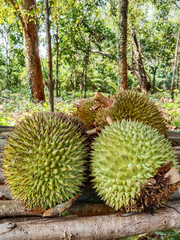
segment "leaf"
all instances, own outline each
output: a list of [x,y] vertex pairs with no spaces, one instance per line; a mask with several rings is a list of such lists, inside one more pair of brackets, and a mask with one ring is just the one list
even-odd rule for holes
[[67,201],[61,204],[57,205],[54,207],[49,209],[44,212],[43,217],[47,217],[58,216],[60,212],[61,213],[64,212],[72,206],[72,205],[79,196],[78,193],[74,198]]
[[26,211],[26,212],[35,214],[36,215],[42,215],[46,210],[40,207],[38,207],[31,209]]
[[108,82],[108,85],[112,87],[115,91],[116,93],[118,90],[118,86],[113,82]]

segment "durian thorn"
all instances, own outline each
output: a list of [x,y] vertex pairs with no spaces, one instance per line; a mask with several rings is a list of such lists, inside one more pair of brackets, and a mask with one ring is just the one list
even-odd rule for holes
[[96,92],[94,95],[94,100],[98,101],[99,103],[103,104],[104,107],[107,108],[111,106],[113,102],[113,100],[106,97],[101,94],[102,93]]

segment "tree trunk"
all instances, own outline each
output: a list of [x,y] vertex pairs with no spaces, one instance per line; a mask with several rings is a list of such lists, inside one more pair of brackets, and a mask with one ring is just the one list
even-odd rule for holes
[[37,17],[36,15],[32,13],[32,10],[36,8],[36,1],[34,0],[25,0],[20,2],[22,2],[19,8],[14,1],[15,0],[9,0],[13,6],[16,10],[22,25],[24,38],[25,52],[26,63],[27,73],[30,84],[32,95],[34,100],[39,101],[43,101],[45,100],[44,89],[43,80],[40,61],[39,53],[38,38],[38,22]]
[[119,44],[118,48],[119,52],[119,56],[118,60],[119,64],[119,91],[123,91],[127,89],[127,20],[128,4],[128,0],[119,0],[119,40],[118,44]]
[[174,99],[174,93],[173,93],[175,82],[175,78],[177,69],[178,55],[179,44],[180,36],[180,28],[179,26],[178,32],[176,44],[175,55],[174,61],[173,74],[171,84],[171,98]]
[[9,44],[8,36],[7,34],[6,45],[6,88],[9,89],[10,89],[9,72],[9,48],[8,50]]
[[133,52],[134,56],[138,71],[139,78],[138,79],[143,93],[147,93],[150,90],[151,86],[147,78],[145,69],[144,68],[142,60],[140,51],[139,50],[139,46],[137,40],[136,34],[131,27],[131,35],[133,48]]
[[49,95],[50,111],[53,112],[54,112],[54,83],[52,73],[52,58],[51,41],[50,29],[49,12],[49,0],[46,0],[44,1],[45,5],[45,13],[46,27],[46,31],[48,47],[48,82],[47,86],[48,86]]
[[84,87],[84,98],[86,98],[87,86],[87,72],[89,61],[90,46],[90,37],[89,35],[89,40],[88,45],[86,49],[86,51],[84,59],[84,85],[83,83]]
[[59,75],[59,27],[57,23],[56,32],[56,97],[59,97],[60,95],[60,90]]
[[9,47],[10,47],[9,44],[9,37],[10,25],[6,30],[6,26],[5,29],[5,36],[3,30],[0,30],[0,32],[2,36],[2,42],[4,42],[3,46],[4,46],[5,50],[6,62],[5,60],[6,64],[5,62],[6,66],[6,89],[10,89],[10,85],[9,72],[9,58],[10,60]]
[[153,89],[153,93],[155,93],[156,81],[156,77],[157,67],[155,66],[156,67],[152,67],[153,79],[153,87],[152,85]]

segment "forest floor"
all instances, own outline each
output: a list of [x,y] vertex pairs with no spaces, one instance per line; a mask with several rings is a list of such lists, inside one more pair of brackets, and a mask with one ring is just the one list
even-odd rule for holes
[[[12,126],[25,117],[25,116],[30,115],[34,112],[43,111],[49,111],[49,105],[48,100],[44,103],[35,104],[30,100],[29,96],[23,93],[12,93],[7,91],[3,91],[0,97],[0,125]],[[175,93],[174,102],[171,101],[169,92],[158,92],[154,94],[149,94],[149,98],[159,106],[163,111],[168,123],[170,129],[180,129],[180,93]],[[55,98],[55,111],[67,113],[71,113],[76,110],[73,106],[76,101],[80,99],[71,95],[67,95],[66,99],[59,98]],[[93,92],[88,95],[93,96]]]

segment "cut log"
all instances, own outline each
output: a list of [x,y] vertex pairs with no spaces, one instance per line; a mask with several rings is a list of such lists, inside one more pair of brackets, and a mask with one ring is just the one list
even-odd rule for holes
[[[80,216],[92,216],[103,215],[116,212],[112,208],[107,206],[103,203],[88,203],[78,202],[74,204],[73,204],[70,209],[67,210],[70,214]],[[44,212],[42,212],[35,210],[28,210],[19,202],[15,200],[0,200],[0,218],[10,217],[29,216],[42,216]],[[45,217],[50,216],[53,214],[49,215],[46,214],[46,216],[44,215]]]
[[180,146],[180,137],[174,136],[176,137],[169,136],[168,139],[170,141],[173,147],[174,146]]
[[4,132],[11,132],[14,128],[15,127],[7,126],[0,126],[0,134]]
[[6,181],[5,180],[2,170],[1,172],[1,167],[0,169],[0,184],[2,184]]
[[166,135],[168,137],[180,137],[180,130],[167,130]]
[[[74,217],[49,219],[35,220],[24,222],[15,222],[14,228],[7,232],[1,233],[1,240],[26,240],[30,239],[37,240],[51,239],[55,240],[66,239],[72,239],[76,240],[81,239],[88,240],[95,239],[99,240],[114,239],[118,239],[122,237],[126,237],[145,233],[149,233],[154,231],[161,230],[176,228],[180,228],[180,202],[173,202],[168,205],[171,207],[161,208],[153,215],[143,213],[126,216],[121,215],[117,213],[106,216],[83,217],[81,218]],[[3,226],[2,229],[3,232]]]
[[180,164],[180,146],[175,146],[177,147],[173,147],[173,148],[176,153],[177,159],[179,162]]
[[38,216],[42,216],[42,214],[37,213],[36,215],[34,211],[33,213],[30,212],[26,212],[26,208],[19,202],[15,200],[0,200],[0,218],[9,217],[26,216],[32,216],[37,215]]
[[12,197],[8,188],[6,185],[0,185],[0,199],[12,199]]
[[[70,214],[74,215],[83,216],[92,216],[103,215],[116,212],[112,209],[113,208],[107,206],[103,203],[96,203],[78,202],[78,201],[74,204],[73,204],[71,208],[67,210]],[[28,210],[19,202],[15,200],[0,200],[0,218],[16,216],[16,217],[21,216],[42,216],[43,212],[38,211]],[[171,196],[170,201],[176,200],[180,200],[180,193],[177,191]],[[50,215],[43,215],[45,216],[53,216],[52,214]]]

